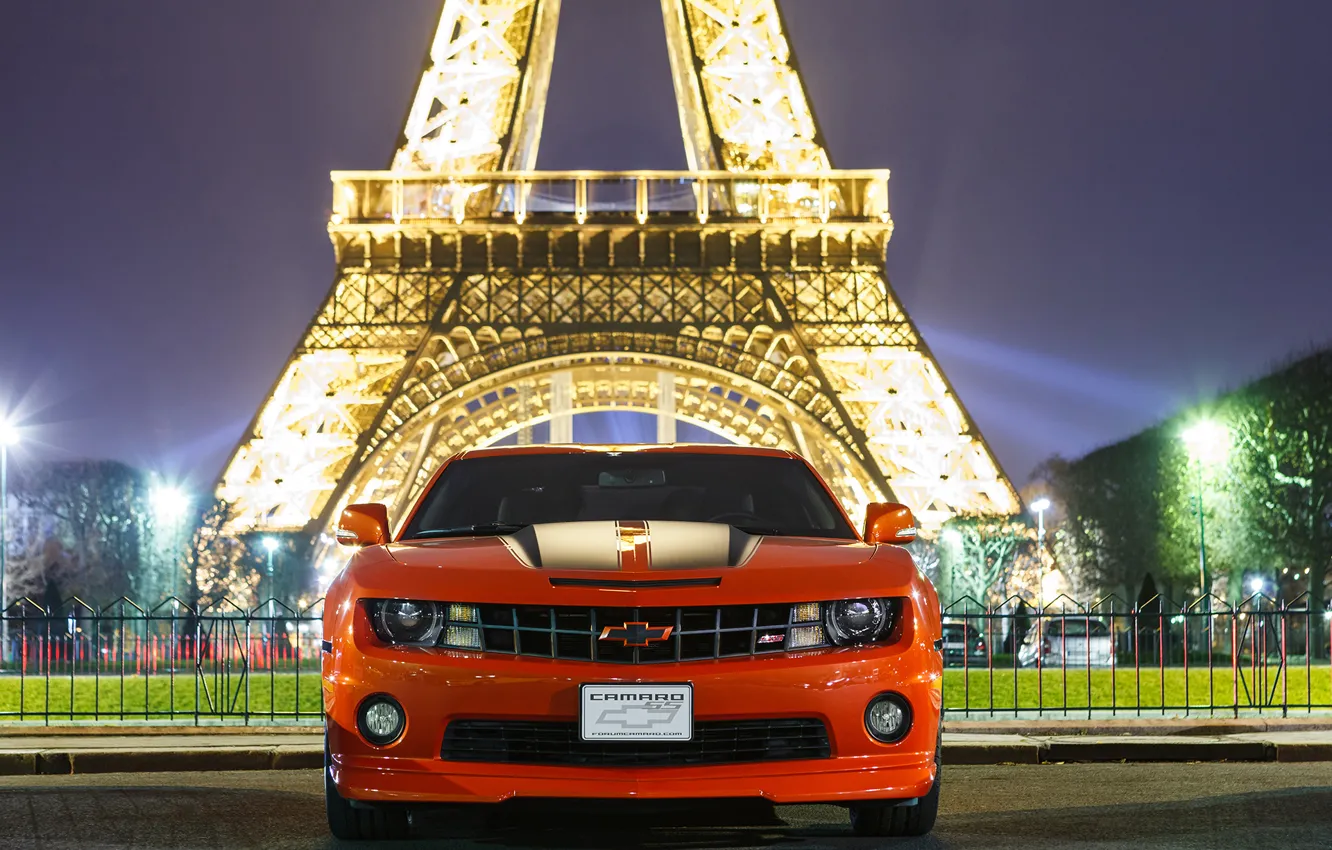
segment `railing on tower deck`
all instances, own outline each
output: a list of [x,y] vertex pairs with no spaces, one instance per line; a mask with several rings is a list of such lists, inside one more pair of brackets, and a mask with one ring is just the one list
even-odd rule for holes
[[[945,607],[943,702],[948,719],[1204,716],[1217,717],[1332,712],[1332,610],[1309,607],[1307,596],[1283,603],[1258,595],[1232,607],[1215,598],[1178,606],[1160,598],[1132,606],[1112,597],[1085,606],[1063,597],[1042,605],[1015,597],[995,606],[964,599]],[[322,600],[302,606],[270,601],[248,608],[223,600],[196,611],[174,598],[148,608],[123,599],[103,607],[72,599],[46,609],[30,600],[14,601],[3,613],[9,639],[0,673],[0,723],[187,723],[192,724],[319,723],[323,715],[320,680]]]
[[797,174],[769,172],[495,172],[469,175],[404,172],[333,172],[334,193],[330,228],[344,228],[355,225],[451,222],[455,224],[507,222],[521,224],[531,219],[544,222],[699,223],[859,223],[889,226],[888,170],[830,171]]

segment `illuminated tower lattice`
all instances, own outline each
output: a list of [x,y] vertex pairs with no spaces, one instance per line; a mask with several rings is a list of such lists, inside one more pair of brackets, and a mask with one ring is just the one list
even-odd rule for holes
[[688,420],[736,442],[796,449],[814,461],[855,515],[867,501],[894,498],[911,506],[928,530],[958,512],[1011,513],[1019,500],[885,279],[884,254],[893,226],[888,203],[888,171],[833,171],[794,61],[775,0],[661,0],[689,172],[534,172],[558,20],[560,0],[447,0],[390,171],[334,172],[330,232],[337,263],[337,280],[225,470],[218,494],[238,506],[240,527],[325,532],[344,504],[354,501],[384,501],[396,519],[446,456],[512,435],[530,441],[534,424],[549,420],[552,442],[570,442],[574,413],[615,409],[656,413],[659,441],[673,441],[676,420]]

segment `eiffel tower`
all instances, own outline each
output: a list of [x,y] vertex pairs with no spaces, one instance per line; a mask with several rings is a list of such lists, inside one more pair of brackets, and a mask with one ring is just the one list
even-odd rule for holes
[[883,259],[892,231],[886,170],[835,171],[805,93],[776,0],[660,0],[689,171],[535,172],[561,0],[446,0],[390,171],[333,172],[333,209],[328,226],[337,264],[335,283],[222,474],[217,494],[237,507],[236,528],[323,534],[350,502],[384,502],[396,522],[447,456],[506,438],[530,443],[536,424],[548,422],[550,442],[572,442],[572,416],[590,411],[629,410],[655,414],[659,442],[674,442],[676,421],[688,421],[737,443],[794,449],[812,461],[858,521],[867,502],[894,499],[912,507],[927,532],[958,513],[1013,513],[1020,500],[887,282]]

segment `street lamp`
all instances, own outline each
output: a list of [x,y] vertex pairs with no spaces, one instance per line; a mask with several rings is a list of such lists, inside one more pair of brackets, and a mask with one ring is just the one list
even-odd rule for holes
[[156,527],[170,530],[170,555],[169,560],[172,573],[171,584],[171,597],[178,597],[179,593],[178,583],[179,573],[177,559],[179,544],[180,521],[188,510],[191,502],[190,495],[180,488],[172,486],[157,486],[150,492],[149,496]]
[[1043,497],[1037,499],[1030,504],[1030,509],[1036,512],[1038,519],[1038,545],[1043,552],[1044,549],[1044,538],[1045,534],[1044,517],[1044,513],[1050,508],[1051,504],[1048,498]]
[[1044,543],[1045,533],[1044,514],[1051,506],[1050,500],[1045,497],[1040,497],[1032,502],[1029,507],[1032,511],[1036,512],[1038,520],[1038,556],[1040,568],[1038,601],[1044,606],[1046,569],[1045,564],[1045,548]]
[[267,554],[268,591],[270,596],[268,605],[269,613],[269,620],[265,628],[265,633],[271,633],[274,629],[273,618],[275,614],[273,599],[274,595],[274,574],[273,557],[280,545],[277,538],[270,536],[266,536],[262,539],[261,544]]
[[156,516],[163,521],[171,522],[180,519],[188,509],[190,502],[188,494],[178,487],[168,486],[154,488],[150,495],[150,499]]
[[7,504],[8,500],[7,479],[8,449],[21,441],[18,429],[7,419],[0,418],[0,661],[7,661],[9,654],[6,567],[8,541],[7,536]]
[[[1200,535],[1199,544],[1199,556],[1201,591],[1204,598],[1209,598],[1210,594],[1206,557],[1204,495],[1204,466],[1224,462],[1230,446],[1230,431],[1223,425],[1211,420],[1200,420],[1184,430],[1181,437],[1190,455],[1197,463],[1197,503]],[[1210,612],[1210,601],[1205,606]]]
[[269,584],[268,590],[271,598],[273,595],[273,576],[274,572],[273,557],[280,545],[279,541],[275,537],[267,536],[262,539],[261,544],[267,554],[267,572]]

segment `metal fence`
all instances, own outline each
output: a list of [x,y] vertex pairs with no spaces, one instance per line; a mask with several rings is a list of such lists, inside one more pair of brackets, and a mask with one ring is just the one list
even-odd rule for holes
[[[1112,596],[1087,605],[1062,597],[1042,605],[1017,596],[989,606],[966,598],[945,606],[943,699],[950,719],[1281,715],[1332,711],[1332,611],[1310,607],[1306,596],[1287,602],[1256,595],[1233,607],[1216,598],[1180,605],[1158,598],[1132,606]],[[318,723],[323,715],[319,676],[322,600],[300,607],[273,600],[248,608],[225,600],[198,610],[174,598],[147,609],[125,598],[103,607],[72,599],[46,609],[30,600],[15,601],[3,613],[3,661],[0,665],[0,723],[184,723],[193,724]]]
[[322,717],[322,697],[319,678],[322,600],[299,608],[273,599],[250,609],[225,599],[198,611],[174,597],[148,609],[123,598],[103,608],[75,598],[47,608],[27,599],[14,602],[4,611],[0,642],[0,722],[90,722],[287,723],[318,722]]
[[1213,596],[1178,605],[1159,596],[1134,605],[1112,596],[1085,605],[1063,596],[1042,605],[1016,596],[988,606],[968,597],[944,607],[945,709],[950,718],[965,719],[1037,716],[1079,717],[1222,716],[1305,713],[1332,710],[1332,613],[1323,606],[1310,607],[1307,593],[1287,602],[1258,594],[1233,606]]

